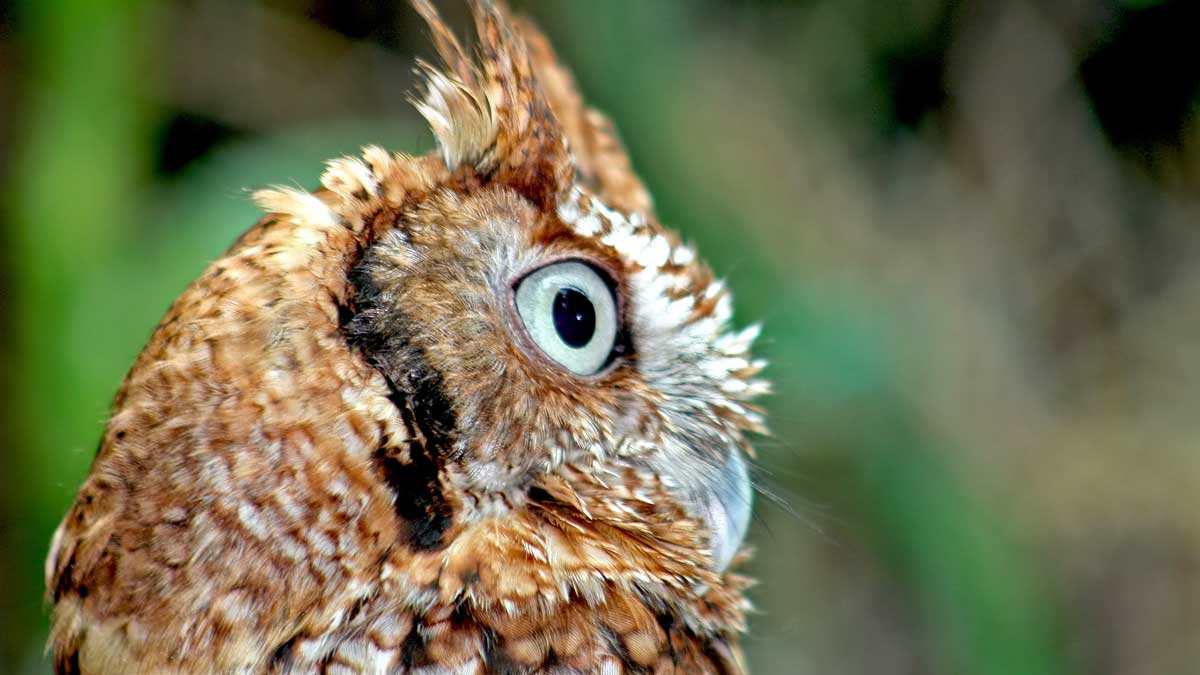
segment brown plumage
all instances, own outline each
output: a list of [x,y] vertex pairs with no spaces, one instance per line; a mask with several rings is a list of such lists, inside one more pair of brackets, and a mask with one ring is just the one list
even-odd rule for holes
[[748,351],[757,329],[729,333],[730,296],[690,249],[656,223],[650,200],[606,118],[582,105],[572,80],[533,25],[488,2],[474,2],[480,57],[473,62],[427,1],[414,0],[432,30],[445,69],[425,66],[426,90],[417,105],[438,137],[440,154],[416,158],[368,147],[361,157],[332,160],[316,194],[280,188],[255,195],[269,213],[175,301],[121,386],[90,475],[55,536],[47,565],[47,589],[54,606],[51,644],[58,673],[483,673],[737,673],[745,670],[737,643],[744,626],[746,579],[732,572],[749,512],[745,432],[762,431],[761,413],[746,401],[767,389]]

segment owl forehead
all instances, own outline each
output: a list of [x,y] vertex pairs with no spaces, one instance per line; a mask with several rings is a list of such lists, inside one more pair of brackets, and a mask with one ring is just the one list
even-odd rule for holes
[[522,267],[536,266],[553,258],[585,257],[617,278],[621,276],[628,260],[619,250],[598,237],[590,236],[564,223],[553,210],[541,210],[505,186],[482,186],[470,191],[445,190],[406,215],[398,225],[417,248],[441,252],[445,255],[480,259],[475,262],[492,260],[495,271],[520,272]]
[[658,310],[668,311],[659,317],[675,323],[689,323],[709,318],[714,324],[723,324],[731,318],[732,308],[731,299],[722,281],[714,278],[690,245],[682,244],[674,233],[652,222],[640,213],[625,213],[609,207],[582,187],[575,186],[555,209],[558,220],[573,234],[601,245],[622,262],[642,301],[652,301]]

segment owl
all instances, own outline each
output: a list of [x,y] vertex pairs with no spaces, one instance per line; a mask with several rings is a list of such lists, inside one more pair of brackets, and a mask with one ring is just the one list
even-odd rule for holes
[[768,390],[750,350],[758,328],[731,329],[731,294],[689,246],[662,226],[608,119],[586,106],[540,31],[496,2],[472,2],[478,46],[470,55],[426,0],[413,0],[433,36],[441,64],[418,64],[423,83],[415,104],[438,140],[436,153],[416,157],[367,146],[359,156],[331,160],[315,193],[280,187],[254,195],[267,213],[175,301],[117,391],[97,457],[52,542],[46,568],[47,595],[53,605],[50,644],[57,673],[740,673],[749,581],[738,573],[751,506],[750,437],[764,431],[763,413],[750,400]]

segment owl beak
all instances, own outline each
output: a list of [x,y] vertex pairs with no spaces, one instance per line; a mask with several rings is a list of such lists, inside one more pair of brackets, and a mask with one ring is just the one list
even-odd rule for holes
[[711,478],[701,505],[702,515],[711,534],[712,558],[716,571],[724,572],[740,548],[749,526],[753,495],[747,465],[740,450],[733,448],[722,470]]

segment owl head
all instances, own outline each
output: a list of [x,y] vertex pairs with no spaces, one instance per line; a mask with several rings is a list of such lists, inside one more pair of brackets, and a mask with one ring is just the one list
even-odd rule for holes
[[714,585],[740,548],[751,512],[747,433],[764,431],[762,413],[748,401],[768,390],[749,351],[759,329],[731,330],[731,294],[690,247],[658,223],[647,195],[606,119],[582,104],[571,80],[534,27],[491,2],[473,2],[479,56],[472,60],[430,4],[421,0],[414,3],[431,28],[443,64],[420,64],[425,87],[415,106],[429,123],[438,142],[437,155],[415,158],[367,147],[362,157],[331,161],[317,196],[279,188],[257,194],[258,202],[281,217],[348,228],[361,244],[347,269],[348,291],[340,326],[351,348],[382,375],[411,432],[386,439],[380,460],[388,463],[399,497],[414,519],[413,542],[433,550],[478,522],[511,519],[516,551],[529,552],[520,530],[537,539],[536,519],[564,518],[604,532],[593,543],[596,555],[617,567],[630,560],[652,560],[671,584]]
[[523,673],[554,665],[587,672],[628,664],[739,673],[736,636],[744,624],[746,580],[728,569],[738,555],[751,509],[747,434],[764,431],[761,412],[749,401],[768,390],[749,351],[758,329],[732,330],[730,293],[689,246],[661,226],[607,119],[584,105],[538,30],[490,2],[472,2],[479,48],[471,59],[427,1],[413,2],[432,30],[443,64],[419,66],[425,85],[416,105],[434,130],[439,152],[417,158],[376,148],[330,162],[316,193],[280,187],[255,194],[268,213],[178,298],[123,381],[89,476],[54,538],[45,573],[54,608],[52,644],[62,672],[187,672],[282,672],[369,660],[355,672],[413,672],[422,662],[465,673],[504,661]]
[[725,572],[742,544],[751,509],[747,434],[763,431],[762,413],[749,401],[768,390],[749,351],[758,329],[731,330],[731,295],[690,247],[656,221],[652,205],[607,120],[583,105],[572,81],[535,27],[487,1],[473,2],[479,56],[470,57],[430,4],[413,2],[432,29],[442,64],[418,66],[425,86],[415,104],[437,137],[438,153],[415,158],[368,147],[361,156],[331,161],[318,193],[279,189],[257,193],[258,203],[304,233],[290,244],[335,236],[353,243],[342,263],[328,272],[345,284],[338,300],[337,327],[351,354],[380,378],[400,423],[382,423],[373,455],[407,530],[402,540],[414,554],[390,572],[400,587],[419,590],[457,568],[464,571],[453,590],[481,607],[503,604],[510,609],[529,596],[544,608],[570,597],[600,597],[615,584],[680,609],[698,627],[709,621],[741,623],[740,577]]
[[732,331],[730,294],[690,247],[660,224],[608,121],[582,104],[570,77],[533,26],[482,0],[472,3],[479,45],[472,59],[426,1],[414,1],[433,33],[443,64],[420,66],[425,86],[416,104],[437,137],[438,152],[419,158],[366,147],[361,156],[332,160],[316,193],[279,187],[255,195],[268,214],[177,298],[121,385],[89,475],[55,536],[46,566],[47,597],[55,605],[51,640],[59,672],[306,672],[337,664],[353,672],[479,672],[616,672],[623,662],[635,671],[739,672],[746,580],[728,569],[740,549],[751,509],[747,434],[764,431],[761,413],[749,401],[768,389],[749,350],[758,328]]

